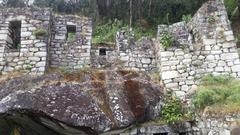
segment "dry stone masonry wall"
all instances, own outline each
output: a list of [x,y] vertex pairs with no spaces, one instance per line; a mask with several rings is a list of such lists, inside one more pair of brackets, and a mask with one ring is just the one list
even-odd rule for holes
[[51,58],[50,65],[52,67],[56,67],[71,68],[76,69],[81,68],[85,66],[90,66],[90,52],[91,46],[92,26],[92,22],[90,18],[80,17],[79,17],[72,15],[65,16],[57,15],[58,16],[54,16],[53,27],[52,33],[53,33],[50,50],[50,60]]
[[[45,70],[47,66],[47,62],[48,38],[36,38],[33,33],[38,29],[43,29],[47,32],[50,30],[51,12],[49,9],[21,9],[15,8],[17,9],[1,9],[0,14],[0,54],[0,71],[7,72],[15,70],[23,69],[27,69],[32,72],[34,72],[38,74],[42,74]],[[17,27],[20,27],[18,34],[14,34],[14,29],[17,29]],[[16,41],[13,40],[20,40]]]
[[42,74],[46,71],[48,67],[58,67],[79,68],[90,65],[90,51],[91,47],[92,23],[91,19],[83,17],[74,16],[70,16],[52,15],[51,9],[25,8],[8,8],[0,10],[0,56],[0,72],[4,73],[17,70],[27,70],[31,73],[36,74]]
[[179,97],[183,98],[187,95],[194,91],[199,83],[197,78],[203,75],[212,73],[210,74],[218,75],[227,74],[240,79],[240,63],[235,40],[227,14],[225,7],[222,1],[218,0],[210,0],[203,5],[195,15],[192,20],[192,21],[187,24],[183,22],[174,24],[170,26],[160,25],[158,29],[158,40],[161,40],[163,34],[168,33],[172,35],[177,42],[175,46],[167,49],[160,47],[158,49],[158,58],[159,64],[158,64],[161,75],[162,80],[167,90],[172,91]]
[[151,39],[144,37],[137,41],[135,41],[132,37],[127,35],[126,32],[122,31],[120,32],[118,32],[116,38],[117,42],[116,43],[118,49],[119,59],[123,64],[122,64],[124,68],[132,70],[142,71],[146,71],[148,72],[157,70],[156,55],[156,51],[154,43],[155,42]]

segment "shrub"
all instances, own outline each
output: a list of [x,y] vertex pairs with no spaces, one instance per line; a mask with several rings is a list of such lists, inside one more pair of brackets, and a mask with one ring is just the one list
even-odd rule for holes
[[167,122],[168,123],[174,123],[181,120],[183,116],[183,110],[182,105],[180,100],[176,98],[172,98],[165,100],[165,103],[162,109],[161,114],[163,118],[163,120]]
[[163,34],[161,39],[160,42],[163,48],[166,49],[172,47],[174,44],[174,38],[169,34]]
[[230,17],[231,19],[235,14],[236,16],[236,10],[238,6],[238,0],[224,0],[224,3],[226,7],[228,14]]
[[41,37],[45,37],[49,34],[48,33],[45,29],[38,29],[33,32],[35,37],[37,38]]
[[182,21],[186,22],[187,23],[191,21],[192,17],[192,15],[190,14],[186,15],[183,15],[182,17]]

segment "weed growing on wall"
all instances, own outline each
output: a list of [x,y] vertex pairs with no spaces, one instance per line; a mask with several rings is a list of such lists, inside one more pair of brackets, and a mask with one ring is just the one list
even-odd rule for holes
[[190,14],[186,15],[183,15],[182,17],[182,21],[184,21],[186,23],[190,22],[192,18],[192,15]]
[[160,38],[160,43],[164,49],[166,49],[172,47],[174,44],[174,40],[173,36],[172,36],[169,34],[163,34],[161,40]]
[[208,17],[208,21],[211,25],[212,24],[216,22],[216,20],[215,16],[212,15]]
[[38,29],[33,32],[33,33],[36,38],[42,37],[46,37],[48,34],[48,32],[44,29]]

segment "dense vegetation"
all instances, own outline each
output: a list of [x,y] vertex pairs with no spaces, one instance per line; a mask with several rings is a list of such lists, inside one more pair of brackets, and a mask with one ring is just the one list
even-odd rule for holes
[[193,103],[196,108],[200,111],[204,111],[210,113],[214,113],[218,114],[219,112],[224,113],[230,113],[239,112],[240,110],[240,81],[238,80],[234,80],[232,77],[228,76],[217,76],[209,75],[202,78],[202,83],[199,89],[196,94],[193,98]]
[[[44,7],[51,7],[55,12],[62,13],[67,13],[91,16],[94,21],[94,43],[105,42],[113,42],[115,37],[116,31],[123,27],[127,27],[131,26],[137,39],[142,36],[151,36],[155,35],[156,29],[158,24],[168,24],[176,22],[183,20],[188,22],[191,17],[202,4],[208,0],[36,0],[33,2],[33,6]],[[226,7],[229,15],[231,19],[237,22],[237,18],[239,18],[238,10],[239,0],[225,0]],[[3,5],[9,7],[22,7],[29,6],[28,3],[33,0],[3,0]],[[235,29],[236,33],[240,32],[239,28]],[[235,24],[238,25],[238,23]]]

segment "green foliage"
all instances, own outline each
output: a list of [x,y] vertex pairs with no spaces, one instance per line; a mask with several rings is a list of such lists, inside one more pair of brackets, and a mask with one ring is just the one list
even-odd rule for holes
[[164,49],[166,49],[172,47],[174,44],[174,40],[173,36],[172,36],[169,34],[163,34],[161,40],[160,38],[160,43]]
[[204,85],[210,85],[223,84],[227,84],[231,82],[233,78],[232,77],[227,75],[215,76],[211,74],[209,75],[207,75],[201,78],[201,83]]
[[207,107],[208,106],[212,107],[217,106],[223,109],[224,111],[224,106],[228,106],[228,107],[234,104],[236,104],[240,105],[240,82],[236,80],[229,76],[217,76],[209,75],[202,78],[202,84],[196,94],[193,98],[193,100],[192,100],[194,105],[197,109],[201,110]]
[[67,40],[68,42],[72,42],[76,40],[76,33],[71,32],[67,34],[69,35],[68,36]]
[[186,15],[183,15],[182,17],[182,21],[186,22],[187,23],[191,21],[192,17],[192,15],[190,14]]
[[[110,21],[107,23],[101,25],[97,25],[94,29],[93,34],[93,42],[94,44],[103,43],[110,43],[110,44],[115,42],[115,38],[117,31],[123,30],[130,34],[129,27],[121,21],[115,19],[114,21]],[[154,37],[156,30],[152,28],[145,28],[139,25],[134,26],[132,30],[134,34],[134,38],[137,40],[144,36],[145,37]]]
[[208,17],[208,22],[211,24],[215,23],[216,19],[215,16],[212,15]]
[[133,30],[135,39],[137,40],[141,38],[142,37],[151,37],[151,38],[155,36],[156,34],[156,30],[153,28],[145,29],[139,26],[140,27],[136,26],[133,28]]
[[33,32],[33,33],[36,38],[41,37],[45,37],[49,34],[48,33],[45,29],[38,29]]
[[167,122],[168,123],[174,123],[180,121],[184,115],[183,113],[183,109],[182,104],[180,100],[176,98],[171,98],[166,100],[165,99],[165,103],[162,109],[161,114],[163,118],[163,120]]
[[238,0],[224,0],[224,3],[226,7],[229,17],[231,18],[237,14]]
[[118,30],[119,30],[124,26],[123,22],[118,20],[113,20],[115,21],[110,21],[104,24],[98,25],[94,28],[93,35],[93,43],[97,44],[98,43],[111,43],[115,42],[115,37]]

